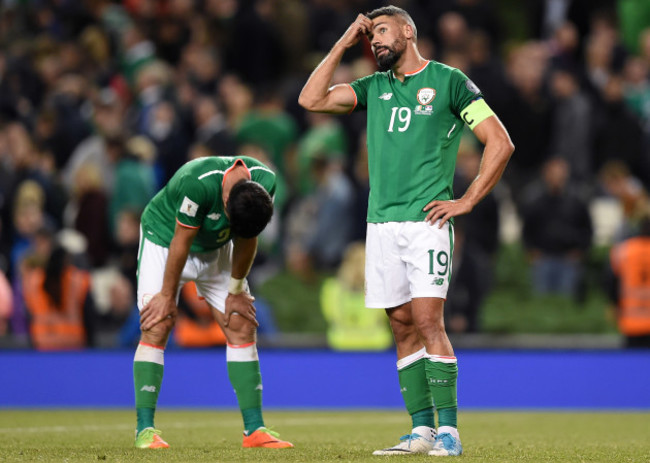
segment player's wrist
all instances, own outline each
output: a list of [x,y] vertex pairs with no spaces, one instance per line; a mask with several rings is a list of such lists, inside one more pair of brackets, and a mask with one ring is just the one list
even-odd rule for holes
[[238,295],[245,291],[246,287],[246,282],[245,278],[238,279],[238,278],[231,277],[229,282],[228,291],[229,294]]

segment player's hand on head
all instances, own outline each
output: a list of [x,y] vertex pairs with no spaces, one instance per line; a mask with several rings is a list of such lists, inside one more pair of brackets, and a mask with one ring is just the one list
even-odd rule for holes
[[360,39],[371,31],[372,27],[372,20],[362,14],[359,14],[353,23],[349,27],[338,42],[346,48],[349,48],[357,44]]
[[446,222],[453,217],[469,213],[474,208],[469,202],[462,199],[457,200],[446,200],[448,201],[435,200],[428,203],[423,209],[424,212],[428,211],[424,221],[427,222],[431,225],[435,224],[440,219],[439,226],[441,229],[445,222]]
[[145,305],[140,313],[140,325],[142,331],[148,331],[149,330],[162,321],[170,318],[175,319],[177,315],[178,311],[174,298],[170,298],[158,293],[152,297],[150,301]]
[[228,294],[225,304],[225,317],[224,324],[226,327],[229,325],[231,317],[236,314],[245,318],[252,322],[257,327],[260,325],[256,318],[256,310],[253,304],[255,298],[246,292],[243,292],[238,294]]

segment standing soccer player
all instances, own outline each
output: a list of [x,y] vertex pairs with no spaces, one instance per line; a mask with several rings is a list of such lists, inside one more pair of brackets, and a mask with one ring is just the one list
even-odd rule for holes
[[[310,111],[340,113],[366,108],[370,187],[366,252],[366,306],[386,309],[396,344],[399,381],[406,407],[412,418],[412,431],[393,447],[375,451],[374,455],[396,455],[422,453],[438,456],[456,456],[462,453],[457,424],[457,360],[444,328],[443,309],[450,279],[453,247],[452,217],[468,213],[498,182],[514,149],[506,130],[485,102],[479,89],[460,71],[440,63],[424,59],[418,52],[416,26],[407,11],[389,5],[358,16],[309,78],[299,97],[299,104]],[[456,158],[464,122],[485,146],[480,172],[462,197],[453,200],[452,184]],[[350,83],[330,86],[332,76],[346,50],[356,44],[364,35],[368,37],[380,71]],[[434,423],[437,409],[438,429]]]
[[137,419],[135,446],[139,448],[169,448],[154,425],[154,416],[163,376],[165,347],[176,319],[179,289],[188,281],[194,281],[200,297],[205,298],[227,339],[226,351],[228,375],[237,397],[244,423],[243,447],[292,448],[292,444],[279,439],[277,434],[265,428],[262,413],[262,385],[256,343],[256,312],[246,279],[256,253],[258,236],[270,221],[273,211],[272,196],[275,190],[275,174],[260,162],[248,157],[207,157],[188,162],[178,170],[169,182],[148,204],[142,216],[138,274],[138,303],[142,335],[134,357],[134,379]]

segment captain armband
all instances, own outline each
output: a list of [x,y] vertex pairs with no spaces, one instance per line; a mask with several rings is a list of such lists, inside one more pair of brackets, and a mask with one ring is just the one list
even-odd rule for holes
[[494,114],[483,98],[474,101],[461,111],[461,116],[465,123],[473,130],[478,124]]
[[229,282],[228,291],[230,294],[237,295],[245,291],[246,287],[246,282],[245,278],[241,279],[239,279],[231,277]]

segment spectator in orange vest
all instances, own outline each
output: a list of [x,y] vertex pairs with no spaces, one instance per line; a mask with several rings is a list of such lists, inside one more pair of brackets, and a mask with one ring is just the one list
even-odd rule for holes
[[629,238],[612,248],[610,257],[611,269],[616,283],[612,287],[612,298],[616,304],[616,316],[619,330],[626,338],[626,347],[637,348],[650,348],[650,211],[647,211],[642,220],[638,236]]
[[69,256],[62,247],[54,247],[45,263],[37,258],[27,258],[22,268],[24,300],[30,316],[30,333],[33,346],[38,350],[44,351],[81,349],[87,346],[87,333],[84,323],[84,308],[88,302],[90,286],[90,277],[89,273],[74,266],[69,262]]

